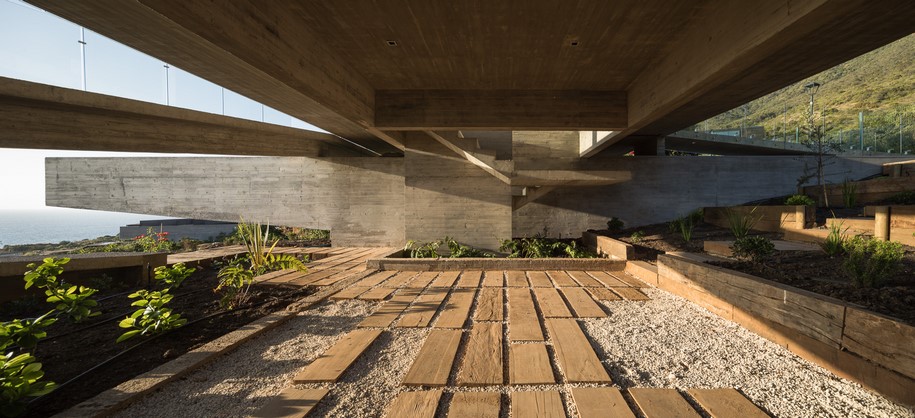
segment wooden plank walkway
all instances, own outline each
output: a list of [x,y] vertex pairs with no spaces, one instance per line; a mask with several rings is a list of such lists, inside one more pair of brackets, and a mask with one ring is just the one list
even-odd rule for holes
[[511,341],[543,341],[544,337],[531,294],[529,288],[525,287],[523,288],[511,288],[507,289],[507,295],[509,310],[509,335]]
[[718,389],[691,389],[687,391],[699,404],[703,408],[714,418],[740,417],[741,418],[768,418],[768,414],[764,412],[739,392],[732,388],[720,388]]
[[482,271],[465,271],[461,273],[460,278],[458,282],[457,287],[464,288],[475,288],[479,287],[482,275]]
[[590,387],[588,388],[575,388],[571,389],[571,393],[579,414],[580,418],[600,418],[607,417],[630,418],[635,418],[635,414],[630,409],[625,399],[618,389],[607,387]]
[[586,292],[584,288],[578,287],[568,287],[560,289],[572,309],[577,318],[601,318],[607,316],[598,303]]
[[469,313],[476,295],[476,290],[472,289],[454,289],[450,297],[442,308],[442,311],[434,326],[437,328],[454,328],[458,329],[463,328],[469,316]]
[[503,313],[503,288],[488,288],[484,287],[480,289],[479,294],[476,311],[474,317],[474,321],[502,321],[504,316]]
[[497,392],[459,392],[454,394],[447,415],[448,418],[498,418],[501,413],[501,395]]
[[464,386],[497,385],[503,384],[502,342],[503,340],[502,323],[481,322],[474,324],[471,330],[461,370],[457,378],[457,385]]
[[349,333],[294,377],[294,383],[336,382],[343,373],[381,333],[381,330],[357,329]]
[[679,393],[676,389],[654,388],[632,388],[628,391],[646,418],[699,418],[701,417],[683,397]]
[[546,319],[545,323],[549,331],[558,362],[567,382],[576,383],[610,383],[611,379],[576,321],[572,319]]
[[553,371],[546,348],[545,344],[512,344],[510,347],[510,377],[509,381],[511,385],[534,384],[552,384],[556,383]]
[[439,401],[442,395],[442,391],[437,390],[431,391],[402,392],[397,396],[386,414],[387,417],[398,418],[402,417],[417,418],[434,418]]
[[419,290],[415,289],[404,289],[397,295],[387,302],[371,315],[364,319],[361,323],[356,326],[360,327],[380,327],[382,328],[390,326],[419,294]]
[[447,294],[447,289],[438,289],[432,288],[416,298],[412,305],[405,310],[403,316],[397,324],[397,327],[406,328],[411,328],[424,327],[428,326],[434,316],[438,311]]
[[556,288],[535,288],[533,289],[544,317],[552,317],[571,318],[573,315],[563,300]]
[[511,409],[513,417],[561,418],[565,418],[566,414],[562,400],[558,391],[554,390],[549,390],[545,391],[529,391],[513,392],[511,395]]
[[250,416],[258,418],[262,417],[267,418],[297,418],[306,416],[328,393],[329,389],[300,389],[293,387],[288,387],[275,397],[271,399],[261,408]]
[[449,377],[462,335],[462,330],[453,330],[437,329],[431,331],[418,355],[403,381],[404,385],[417,386],[445,386]]
[[527,274],[531,287],[536,287],[553,288],[553,284],[550,280],[548,275],[544,272],[540,271],[528,271]]

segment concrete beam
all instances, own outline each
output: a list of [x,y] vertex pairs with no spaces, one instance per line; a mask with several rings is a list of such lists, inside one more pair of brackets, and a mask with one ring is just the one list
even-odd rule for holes
[[664,58],[639,76],[629,87],[628,127],[581,152],[581,157],[589,157],[631,135],[655,137],[665,135],[759,97],[912,33],[912,22],[915,17],[915,9],[905,2],[890,0],[817,0],[801,2],[751,2],[732,0],[717,3],[696,21]]
[[368,154],[333,135],[252,121],[87,92],[0,77],[0,147],[108,151],[184,153],[273,156],[351,156]]
[[301,25],[283,3],[236,1],[215,5],[209,2],[169,0],[142,1],[94,0],[75,2],[61,2],[50,0],[30,0],[34,5],[220,85],[352,141],[379,154],[403,151],[403,144],[394,136],[370,131],[374,118],[374,90],[362,76],[331,53],[306,25]]
[[[507,184],[511,183],[510,176],[510,166],[506,173],[500,170],[496,167],[496,161],[494,155],[484,155],[475,147],[473,147],[468,143],[473,140],[458,137],[457,133],[443,132],[425,131],[425,133],[449,149],[485,171],[489,173],[501,181]],[[510,165],[509,160],[504,162]]]
[[377,90],[375,98],[375,127],[386,130],[442,130],[479,129],[502,130],[520,129],[541,130],[582,130],[621,129],[627,127],[627,103],[625,91],[538,90]]

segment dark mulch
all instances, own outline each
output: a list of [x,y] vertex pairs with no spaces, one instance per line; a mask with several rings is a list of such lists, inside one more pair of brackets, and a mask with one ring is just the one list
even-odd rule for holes
[[[198,322],[189,324],[170,333],[153,339],[111,363],[58,389],[31,406],[28,416],[50,416],[175,358],[267,314],[281,309],[313,292],[313,288],[304,288],[296,286],[262,286],[252,287],[253,294],[247,306]],[[64,317],[48,329],[48,338],[40,342],[33,354],[38,357],[46,373],[45,378],[60,384],[68,381],[126,349],[142,341],[144,337],[136,337],[121,343],[114,342],[123,331],[117,323],[135,309],[129,306],[132,301],[126,297],[133,289],[108,289],[97,298],[112,297],[100,301],[101,315],[75,325]],[[186,280],[180,289],[173,291],[175,297],[170,305],[174,313],[179,313],[190,322],[223,311],[218,304],[219,296],[212,291],[218,281],[215,268],[199,270]],[[41,298],[4,305],[0,319],[7,320],[13,317],[34,317],[51,309]]]
[[[633,245],[635,252],[635,259],[646,261],[656,261],[657,255],[667,252],[692,252],[699,253],[703,252],[703,241],[713,241],[734,240],[733,236],[729,229],[720,227],[703,222],[699,222],[694,228],[690,241],[686,242],[679,232],[672,232],[667,223],[655,224],[626,229],[618,232],[611,232],[606,230],[592,231],[597,234],[610,237]],[[762,235],[772,239],[778,239],[781,234],[777,233],[755,233],[755,235]],[[641,238],[635,237],[638,233],[643,234]]]

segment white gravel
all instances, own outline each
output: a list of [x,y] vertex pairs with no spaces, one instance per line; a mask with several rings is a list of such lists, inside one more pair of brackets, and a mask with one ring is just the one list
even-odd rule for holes
[[[640,387],[696,388],[737,387],[758,405],[778,417],[915,417],[914,413],[798,357],[786,350],[681,298],[656,289],[644,289],[653,300],[645,302],[604,302],[609,318],[584,320],[586,331],[616,384],[619,388]],[[287,386],[293,375],[328,348],[381,305],[355,300],[322,303],[277,328],[251,341],[214,363],[191,374],[186,379],[170,384],[117,415],[121,417],[186,416],[231,417],[251,414]],[[380,417],[397,393],[409,389],[400,385],[429,331],[425,329],[389,328],[381,335],[312,412],[309,417]],[[446,405],[453,391],[493,390],[505,393],[517,390],[560,389],[570,417],[578,417],[567,390],[578,385],[561,384],[544,386],[462,388],[444,387]],[[502,418],[509,418],[508,396],[503,396]],[[332,385],[312,384],[301,387],[327,387]],[[453,386],[457,367],[448,382]],[[556,357],[550,346],[550,357]]]

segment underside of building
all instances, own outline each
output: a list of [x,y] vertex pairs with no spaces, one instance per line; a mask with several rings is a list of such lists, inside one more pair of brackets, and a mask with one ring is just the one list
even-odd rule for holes
[[[315,1],[245,0],[216,3],[196,0],[78,1],[33,0],[29,3],[328,131],[312,132],[10,79],[0,79],[0,147],[214,154],[228,157],[176,158],[67,158],[47,160],[47,205],[233,221],[239,218],[330,230],[334,245],[400,246],[407,240],[431,240],[447,235],[471,245],[495,249],[501,239],[538,234],[567,237],[602,226],[613,216],[633,226],[665,221],[703,206],[722,206],[791,193],[815,157],[799,152],[717,144],[694,150],[719,156],[665,156],[665,136],[912,33],[915,10],[907,1],[822,0],[816,1],[472,1]],[[888,158],[840,156],[827,172],[831,182],[877,174]],[[676,140],[699,147],[696,137]]]

